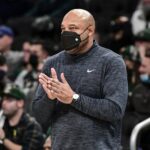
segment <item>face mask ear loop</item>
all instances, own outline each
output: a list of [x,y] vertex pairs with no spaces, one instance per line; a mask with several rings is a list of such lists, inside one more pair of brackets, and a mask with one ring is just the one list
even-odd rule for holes
[[88,27],[84,29],[84,31],[79,35],[81,36],[91,25],[88,26]]
[[[79,35],[81,36],[91,25],[90,25]],[[80,41],[82,42],[88,39],[89,36],[87,36],[84,40]]]

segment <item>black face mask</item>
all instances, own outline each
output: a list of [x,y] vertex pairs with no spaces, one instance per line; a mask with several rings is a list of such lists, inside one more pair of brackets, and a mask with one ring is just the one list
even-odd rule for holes
[[79,46],[79,44],[87,39],[88,37],[83,40],[81,40],[80,35],[81,35],[86,31],[88,27],[80,34],[76,33],[77,32],[68,31],[64,31],[61,35],[61,42],[62,48],[66,50],[67,51],[68,51]]
[[145,17],[146,21],[149,21],[150,19],[150,4],[145,5],[143,6],[143,10]]
[[36,54],[31,54],[29,59],[29,63],[33,68],[33,69],[37,70],[36,69],[38,65],[38,58]]
[[2,81],[6,75],[6,71],[0,70],[0,81]]

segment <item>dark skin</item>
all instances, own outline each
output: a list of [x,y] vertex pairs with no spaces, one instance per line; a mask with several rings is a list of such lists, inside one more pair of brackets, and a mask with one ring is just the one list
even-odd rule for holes
[[[86,52],[91,48],[93,44],[95,27],[95,22],[93,16],[88,12],[84,10],[80,9],[75,9],[73,10],[72,10],[65,15],[62,22],[61,27],[62,32],[65,31],[70,31],[75,32],[79,34],[83,33],[81,36],[81,40],[83,40],[87,38],[87,40],[80,44],[79,47],[73,49],[67,52],[70,54],[81,54]],[[54,68],[50,68],[51,70],[51,77],[49,77],[43,73],[42,72],[39,76],[39,81],[43,88],[47,94],[47,95],[50,100],[54,100],[56,99],[63,103],[67,104],[71,104],[73,99],[73,94],[75,93],[72,89],[70,85],[68,83],[63,72],[60,76],[61,80],[61,81],[58,80],[58,76],[56,71]],[[82,32],[85,31],[84,33]],[[85,30],[86,28],[86,32]]]
[[74,93],[74,91],[73,91],[68,83],[65,78],[64,73],[61,73],[61,80],[60,82],[57,78],[57,75],[55,69],[53,68],[51,68],[51,72],[52,78],[51,78],[46,75],[42,73],[41,73],[39,77],[39,81],[42,85],[49,98],[53,100],[56,98],[61,102],[66,104],[70,104],[72,101],[72,97]]

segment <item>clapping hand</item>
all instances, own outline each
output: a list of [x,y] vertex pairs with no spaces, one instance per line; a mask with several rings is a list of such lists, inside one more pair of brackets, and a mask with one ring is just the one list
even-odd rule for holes
[[43,88],[47,94],[50,99],[54,99],[56,98],[61,102],[66,104],[70,104],[72,101],[72,99],[74,92],[71,88],[66,79],[64,73],[61,73],[61,81],[58,80],[57,74],[54,68],[51,68],[51,76],[52,76],[51,78],[46,75],[42,73],[39,76],[39,82],[41,83]]

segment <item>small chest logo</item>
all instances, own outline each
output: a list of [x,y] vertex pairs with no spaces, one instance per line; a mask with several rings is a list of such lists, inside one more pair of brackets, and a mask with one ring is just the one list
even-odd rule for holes
[[87,73],[91,73],[92,72],[96,70],[94,69],[90,69],[92,70],[88,69],[87,68]]

